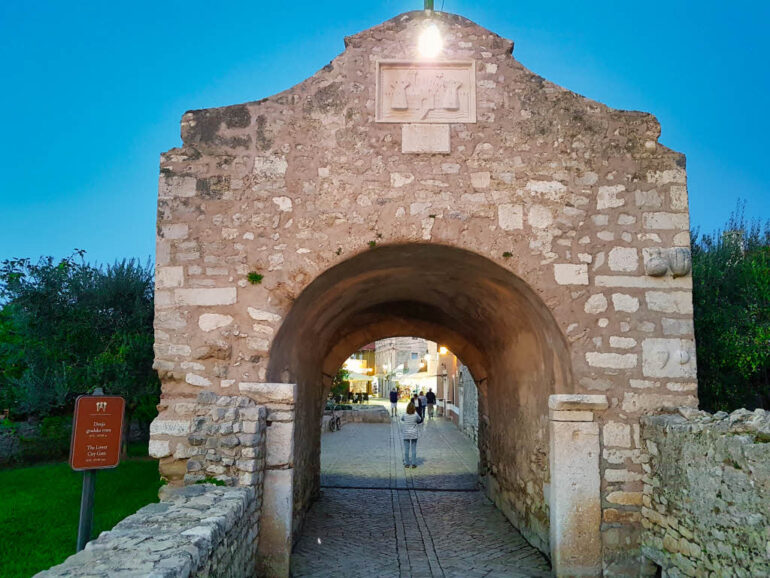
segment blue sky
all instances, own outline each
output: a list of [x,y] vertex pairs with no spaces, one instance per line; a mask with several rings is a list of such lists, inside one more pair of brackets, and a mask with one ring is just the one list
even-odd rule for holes
[[[146,258],[154,253],[155,210],[159,153],[180,144],[179,123],[183,111],[251,101],[276,93],[313,74],[343,50],[343,37],[423,5],[420,1],[226,2],[136,0],[130,3],[5,0],[0,5],[0,108],[3,112],[3,138],[0,144],[0,258],[68,255],[74,248],[86,249],[88,259],[103,262],[125,257]],[[770,218],[770,187],[767,183],[770,86],[770,3],[765,1],[570,1],[514,0],[492,2],[445,0],[444,10],[465,16],[515,42],[514,56],[532,71],[574,91],[617,108],[653,112],[662,124],[661,142],[687,155],[692,224],[706,232],[719,228],[740,197],[745,200],[748,217]]]

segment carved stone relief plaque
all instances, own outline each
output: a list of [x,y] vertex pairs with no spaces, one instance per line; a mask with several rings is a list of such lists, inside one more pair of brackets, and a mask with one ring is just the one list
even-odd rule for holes
[[376,121],[390,123],[476,123],[476,94],[475,61],[446,61],[442,62],[396,61],[383,60],[377,62],[376,111]]

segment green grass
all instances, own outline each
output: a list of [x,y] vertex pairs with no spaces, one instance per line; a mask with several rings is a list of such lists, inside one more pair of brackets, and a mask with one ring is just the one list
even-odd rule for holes
[[[4,498],[0,503],[0,575],[4,577],[27,577],[62,561],[75,552],[83,473],[72,471],[66,462],[0,470],[0,485]],[[117,522],[146,504],[157,501],[157,494],[160,484],[157,462],[151,459],[128,457],[115,469],[98,471],[96,478],[93,537],[103,531],[111,529]],[[142,455],[141,446],[131,444],[128,449],[129,455]],[[143,456],[147,456],[145,444]]]

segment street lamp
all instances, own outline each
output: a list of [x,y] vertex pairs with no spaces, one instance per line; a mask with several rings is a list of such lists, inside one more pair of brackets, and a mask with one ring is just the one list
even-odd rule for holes
[[434,7],[434,0],[424,0],[424,9],[428,14],[429,18],[418,39],[418,51],[423,58],[431,59],[437,57],[443,48],[443,40],[440,32],[436,24],[430,20]]
[[418,42],[418,51],[423,58],[434,58],[439,55],[443,48],[443,40],[440,31],[435,23],[429,22],[421,32]]

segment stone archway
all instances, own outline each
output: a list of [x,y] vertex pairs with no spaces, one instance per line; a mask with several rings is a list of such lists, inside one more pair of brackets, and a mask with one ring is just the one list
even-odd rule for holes
[[[152,451],[161,461],[161,474],[172,484],[191,482],[208,474],[247,485],[265,485],[259,546],[282,555],[268,561],[276,573],[286,571],[292,526],[313,491],[311,386],[334,364],[344,348],[410,325],[424,335],[435,334],[462,354],[489,393],[503,391],[511,368],[519,370],[514,387],[483,409],[490,420],[484,439],[490,492],[503,509],[543,547],[547,536],[546,497],[562,519],[591,516],[590,531],[577,533],[565,567],[609,574],[634,564],[638,556],[643,467],[638,431],[641,413],[661,406],[696,405],[686,177],[683,156],[659,144],[660,124],[649,114],[614,110],[541,79],[512,58],[513,43],[459,16],[412,11],[345,40],[346,50],[315,75],[287,91],[256,102],[186,113],[182,120],[182,146],[162,155],[159,191],[156,292],[156,365],[163,383],[162,409],[152,431]],[[267,408],[267,451],[263,458],[251,445],[240,467],[233,448],[204,447],[202,435],[191,436],[194,398],[202,390],[211,398],[243,396]],[[555,509],[552,496],[569,494],[576,472],[567,467],[555,477],[562,489],[547,491],[547,418],[565,440],[589,439],[595,489],[587,511],[577,506]],[[438,26],[445,40],[442,56],[432,62],[417,57],[417,38],[428,20]],[[516,417],[515,431],[525,433],[515,445],[500,424],[508,411]],[[545,402],[550,393],[607,396],[597,400]],[[335,312],[357,311],[362,323]],[[607,407],[599,416],[580,408]],[[590,564],[579,557],[590,549]]]
[[480,385],[480,471],[492,498],[531,542],[548,553],[548,511],[543,490],[548,486],[548,399],[551,394],[572,392],[570,361],[566,342],[550,312],[529,287],[509,271],[487,259],[464,250],[432,244],[390,246],[368,250],[328,270],[304,290],[294,303],[272,344],[267,380],[297,383],[294,430],[294,527],[318,488],[321,408],[326,392],[323,375],[332,375],[354,348],[374,340],[395,335],[421,335],[446,344],[464,360]]

